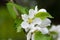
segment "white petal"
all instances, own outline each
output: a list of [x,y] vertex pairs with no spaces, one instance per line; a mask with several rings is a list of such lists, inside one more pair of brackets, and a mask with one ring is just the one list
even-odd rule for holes
[[60,40],[60,38],[56,39],[59,40]]
[[57,29],[60,29],[60,25],[57,25]]
[[28,20],[28,15],[27,14],[23,14],[22,17],[23,20],[26,21]]
[[41,27],[43,27],[50,26],[51,22],[49,19],[44,19],[46,20],[43,20],[40,26]]
[[34,24],[30,24],[29,27],[30,29],[34,28]]
[[45,9],[41,9],[37,12],[47,12]]
[[36,5],[35,7],[35,11],[38,11],[38,9]]
[[57,37],[57,40],[60,40],[60,37]]
[[40,18],[36,18],[34,19],[32,24],[36,25],[36,24],[40,25],[41,23],[41,22]]
[[30,29],[31,28],[25,28],[25,32],[28,32]]
[[56,30],[56,26],[55,25],[51,25],[53,26],[50,28],[50,31],[55,31]]
[[41,28],[37,26],[35,27],[35,31],[38,30],[36,31],[41,31]]
[[29,24],[28,23],[23,21],[21,24],[21,27],[24,28],[24,29],[29,27]]
[[33,18],[34,17],[34,13],[35,14],[33,9],[30,9],[29,12],[29,18]]
[[29,31],[33,33],[33,32],[37,30],[38,31],[42,30],[40,29],[42,28],[35,26],[37,27],[34,27]]
[[36,27],[36,28],[39,32],[41,29],[40,27]]
[[53,25],[50,30],[50,31],[54,31],[60,34],[60,26],[59,25],[57,26]]
[[31,29],[30,32],[32,32],[32,33],[37,30],[36,29],[35,27]]
[[57,27],[60,27],[60,25],[57,25]]
[[28,32],[27,36],[27,40],[30,40],[32,35],[31,32]]
[[60,25],[57,25],[56,29],[59,34],[60,34]]
[[33,32],[31,40],[34,40],[34,36],[35,34]]
[[43,35],[44,34],[50,33],[49,32],[47,28],[46,28],[35,27],[31,30],[29,31],[32,32],[32,33],[37,30],[37,31],[41,31]]
[[41,34],[45,34],[49,33],[48,29],[46,28],[41,28],[41,30],[39,30],[43,33]]
[[60,39],[60,34],[59,32],[57,39],[58,40]]
[[38,10],[37,6],[35,6],[35,14],[36,14]]
[[50,22],[51,23],[50,19],[45,19],[42,23],[47,26],[50,26]]

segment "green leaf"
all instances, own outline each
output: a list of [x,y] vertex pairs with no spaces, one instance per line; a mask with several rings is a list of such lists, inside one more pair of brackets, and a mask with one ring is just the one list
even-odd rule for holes
[[14,23],[14,27],[18,30],[16,31],[20,31],[22,28],[21,29],[21,24],[23,20],[21,19],[16,19]]
[[15,4],[17,10],[23,14],[27,14],[28,12],[28,8],[27,7],[23,7],[19,5]]
[[16,11],[15,13],[13,6],[15,6],[9,3],[7,3],[7,8],[9,12],[11,17],[14,19],[16,19]]
[[21,26],[18,26],[17,28],[17,32],[21,32],[22,30]]
[[36,14],[35,17],[42,19],[42,20],[48,17],[49,18],[54,18],[47,12],[40,12]]
[[16,19],[15,21],[15,25],[18,26],[22,23],[23,20],[21,19]]
[[34,40],[53,40],[52,36],[51,36],[47,34],[43,34],[40,32],[36,32],[34,38]]
[[26,14],[28,13],[28,8],[27,7],[23,7],[17,4],[16,4],[9,2],[8,4],[12,5],[10,6],[15,6],[17,10],[21,13]]

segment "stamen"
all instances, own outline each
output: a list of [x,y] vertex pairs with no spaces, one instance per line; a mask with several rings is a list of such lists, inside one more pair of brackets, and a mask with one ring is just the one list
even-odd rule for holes
[[29,18],[27,22],[30,24],[31,24],[33,20]]

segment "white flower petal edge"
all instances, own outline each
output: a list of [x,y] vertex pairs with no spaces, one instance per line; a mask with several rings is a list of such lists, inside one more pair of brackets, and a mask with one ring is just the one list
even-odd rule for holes
[[53,24],[49,31],[55,31],[56,30],[56,26],[54,25]]
[[32,33],[37,30],[38,31],[42,30],[41,29],[40,27],[34,27],[30,30]]
[[57,40],[60,40],[60,34],[58,34]]
[[21,27],[24,28],[24,29],[29,27],[29,24],[28,23],[24,21],[24,22],[21,23]]
[[57,40],[60,40],[60,37],[58,37]]
[[50,26],[51,22],[51,20],[47,18],[44,20],[43,20],[42,24],[44,24],[46,26]]
[[35,6],[35,10],[31,9],[29,11],[29,18],[33,18],[36,13],[37,15],[38,10],[37,6]]
[[34,15],[35,13],[33,9],[30,9],[29,12],[29,18],[34,18]]
[[56,31],[54,32],[60,33],[60,25],[54,26],[56,25],[52,25],[52,26],[50,30],[51,31]]
[[36,24],[40,25],[42,21],[41,20],[40,18],[36,18],[34,19],[32,24],[36,25],[34,24]]
[[[35,27],[33,28],[28,32],[27,36],[27,40],[31,40],[30,39],[34,40],[34,33],[33,32],[37,30],[40,30],[39,27]],[[32,33],[33,33],[33,34],[32,35]]]
[[57,25],[57,30],[59,33],[60,35],[60,25]]
[[49,32],[48,28],[46,27],[40,28],[42,27],[37,26],[36,29],[37,30],[41,32],[43,34],[48,34]]
[[43,8],[39,10],[38,9],[36,5],[35,8],[35,14],[39,13],[40,12],[47,12],[45,8],[44,10]]
[[27,35],[27,40],[30,40],[32,35],[30,31]]
[[32,32],[37,31],[35,30],[42,32],[42,34],[48,34],[49,32],[48,28],[44,27],[45,28],[41,28],[37,26],[35,27],[31,29],[33,30],[29,30]]
[[58,35],[57,40],[60,40],[60,25],[54,26],[56,25],[52,25],[51,29],[49,30],[50,32],[53,31],[58,33]]
[[27,33],[30,29],[31,28],[25,28],[25,30]]
[[41,34],[48,34],[49,32],[47,28],[41,28],[41,30],[39,30],[43,33]]
[[38,12],[38,9],[36,5],[35,7],[35,12],[34,10],[35,14]]
[[35,34],[32,34],[32,36],[31,40],[32,40],[36,39],[34,38]]
[[28,15],[26,14],[22,14],[24,15],[21,15],[23,20],[26,21],[28,20]]
[[37,12],[47,12],[46,9],[41,9]]
[[42,27],[45,27],[50,26],[51,22],[51,20],[47,18],[44,20],[43,19],[41,25],[38,26]]
[[[34,27],[28,32],[27,36],[27,40],[31,40],[30,39],[34,40],[34,31],[39,31],[43,33],[41,34],[48,34],[49,32],[47,28],[41,28],[37,26],[35,27]],[[32,33],[33,33],[33,34],[32,35]]]

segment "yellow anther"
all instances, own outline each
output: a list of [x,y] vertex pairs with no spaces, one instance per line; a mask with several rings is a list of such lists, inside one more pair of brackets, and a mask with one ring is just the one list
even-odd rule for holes
[[32,19],[28,19],[28,22],[29,24],[32,23],[33,20]]

